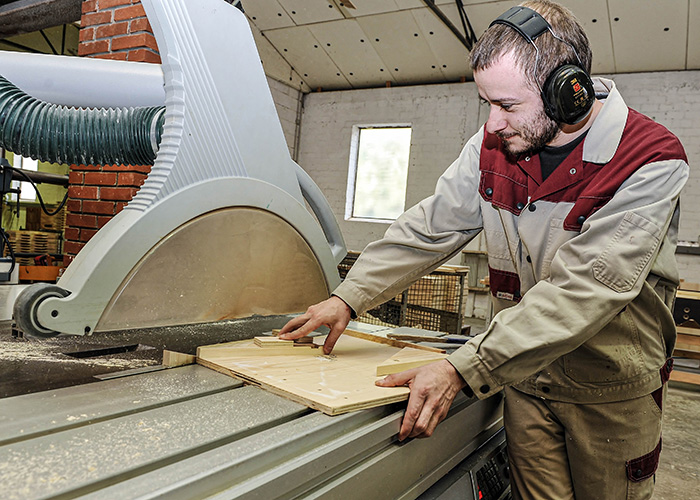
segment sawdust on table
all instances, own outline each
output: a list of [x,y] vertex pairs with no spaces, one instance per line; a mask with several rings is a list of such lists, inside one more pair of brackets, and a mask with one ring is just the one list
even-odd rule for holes
[[142,359],[138,358],[128,359],[111,356],[101,356],[86,358],[76,358],[62,353],[61,348],[49,340],[29,340],[12,338],[6,339],[0,338],[0,362],[6,361],[59,363],[78,364],[111,368],[137,368],[159,364],[159,361],[152,359]]

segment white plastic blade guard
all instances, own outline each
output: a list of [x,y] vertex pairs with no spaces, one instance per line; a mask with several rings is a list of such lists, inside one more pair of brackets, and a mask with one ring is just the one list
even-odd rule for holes
[[[165,83],[166,117],[159,151],[151,173],[131,203],[98,232],[78,254],[57,284],[70,294],[62,297],[55,293],[27,305],[39,326],[44,330],[80,335],[93,333],[109,303],[145,255],[176,230],[206,214],[238,207],[268,212],[283,220],[306,242],[322,271],[326,293],[338,284],[337,265],[345,254],[345,246],[336,221],[327,202],[315,185],[291,158],[247,20],[239,10],[220,0],[142,0],[159,46]],[[202,313],[191,322],[220,320]],[[305,208],[304,198],[313,208],[316,218]],[[154,304],[163,298],[149,297]],[[177,279],[177,269],[172,269],[173,279]]]

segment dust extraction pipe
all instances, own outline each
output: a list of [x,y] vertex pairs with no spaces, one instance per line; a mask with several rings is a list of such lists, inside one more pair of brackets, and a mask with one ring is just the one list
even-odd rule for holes
[[153,165],[160,142],[164,118],[165,106],[126,108],[94,108],[86,109],[56,105],[39,100],[25,93],[0,75],[0,146],[11,152],[43,161],[67,164],[82,164],[89,165],[112,164]]

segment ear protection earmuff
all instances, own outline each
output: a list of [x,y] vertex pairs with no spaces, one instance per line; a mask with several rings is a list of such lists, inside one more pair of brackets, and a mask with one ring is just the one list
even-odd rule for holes
[[[535,72],[539,59],[539,51],[534,40],[548,30],[553,37],[571,47],[578,61],[578,65],[570,64],[563,65],[557,68],[549,75],[544,84],[540,89],[545,111],[549,117],[558,122],[569,124],[575,124],[584,119],[591,111],[595,98],[593,83],[587,72],[581,68],[582,64],[577,52],[571,43],[562,39],[554,33],[549,23],[537,12],[526,7],[518,6],[510,9],[493,21],[489,27],[495,24],[504,24],[514,29],[530,43],[535,47],[536,53]],[[535,74],[535,80],[539,83]]]

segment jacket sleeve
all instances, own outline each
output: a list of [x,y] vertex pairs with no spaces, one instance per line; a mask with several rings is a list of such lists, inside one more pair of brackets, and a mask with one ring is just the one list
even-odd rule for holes
[[498,313],[487,330],[451,355],[448,359],[480,397],[488,397],[508,385],[517,383],[541,370],[563,355],[572,351],[594,336],[639,294],[671,226],[681,190],[688,177],[688,165],[682,160],[667,160],[644,165],[624,182],[610,201],[596,212],[584,223],[581,233],[562,245],[555,254],[548,279],[540,281],[524,294],[523,299],[516,305]]
[[342,299],[358,314],[389,300],[405,289],[422,276],[428,273],[450,258],[480,232],[482,225],[478,193],[479,171],[479,156],[483,132],[478,132],[466,145],[458,158],[439,179],[434,194],[408,210],[389,227],[383,238],[368,245],[355,263],[343,282],[332,294]]

